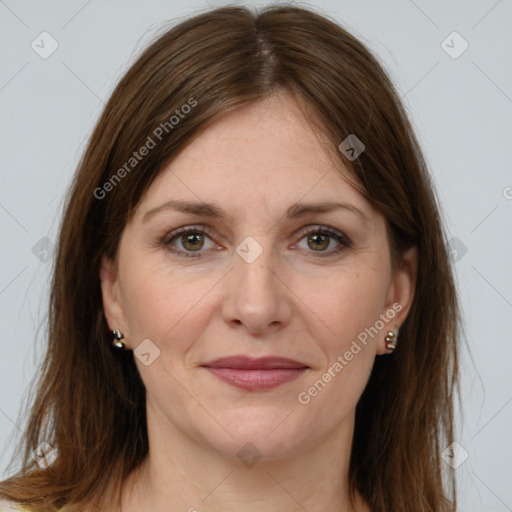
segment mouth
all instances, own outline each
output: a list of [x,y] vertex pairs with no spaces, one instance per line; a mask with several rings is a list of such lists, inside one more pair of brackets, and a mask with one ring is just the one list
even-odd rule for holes
[[304,373],[309,367],[303,363],[288,358],[274,357],[253,358],[245,356],[232,356],[221,358],[201,365],[222,381],[239,388],[247,390],[258,391],[271,389],[295,379]]

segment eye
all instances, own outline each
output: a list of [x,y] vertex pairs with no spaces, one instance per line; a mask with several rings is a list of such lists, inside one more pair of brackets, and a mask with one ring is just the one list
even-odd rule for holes
[[[336,255],[346,248],[351,247],[351,242],[346,235],[326,226],[321,226],[314,228],[303,228],[301,231],[302,239],[306,239],[307,247],[312,250],[307,252],[319,253],[317,254],[313,254],[314,257],[330,257]],[[326,250],[334,239],[338,246],[328,251]]]
[[[189,226],[179,228],[166,234],[161,240],[161,245],[178,256],[192,257],[197,258],[202,257],[203,249],[207,250],[215,247],[214,242],[206,232],[205,226]],[[299,232],[302,236],[301,240],[306,239],[307,248],[303,249],[315,257],[330,257],[336,255],[346,248],[351,247],[351,241],[347,236],[327,226],[319,226],[311,228],[305,227]],[[333,240],[338,245],[330,250],[326,250],[332,245]],[[208,248],[206,241],[211,242]]]
[[[171,251],[180,256],[193,257],[201,257],[201,249],[203,249],[205,245],[205,240],[208,239],[213,245],[213,242],[205,232],[205,227],[198,227],[191,226],[179,228],[165,235],[162,240],[162,244]],[[180,244],[182,249],[175,247],[175,243]],[[199,254],[193,254],[194,252]]]

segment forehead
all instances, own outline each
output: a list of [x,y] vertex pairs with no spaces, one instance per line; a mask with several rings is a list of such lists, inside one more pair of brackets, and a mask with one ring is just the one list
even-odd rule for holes
[[249,211],[253,214],[284,209],[299,201],[346,201],[370,215],[371,207],[364,197],[345,180],[351,172],[332,156],[337,150],[325,136],[312,130],[299,107],[291,96],[280,94],[242,108],[223,117],[195,138],[159,175],[152,184],[143,201],[141,215],[161,203],[173,199],[183,199],[210,202],[222,205],[240,214]]

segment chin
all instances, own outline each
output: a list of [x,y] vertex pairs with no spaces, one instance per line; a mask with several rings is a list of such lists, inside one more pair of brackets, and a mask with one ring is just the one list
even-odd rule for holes
[[261,457],[263,461],[285,459],[295,453],[306,441],[311,442],[311,432],[298,417],[299,412],[295,409],[267,406],[254,406],[252,407],[241,407],[225,412],[221,415],[222,424],[226,431],[222,430],[220,437],[217,428],[215,437],[211,437],[213,432],[209,430],[203,433],[207,443],[217,451],[229,456],[234,456],[243,462],[244,457]]

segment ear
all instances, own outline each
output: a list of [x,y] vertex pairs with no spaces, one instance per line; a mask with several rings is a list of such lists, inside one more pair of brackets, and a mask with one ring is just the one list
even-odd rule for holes
[[393,331],[398,334],[399,327],[403,324],[411,308],[415,292],[418,262],[417,251],[417,247],[413,246],[402,254],[402,260],[394,271],[388,292],[385,309],[383,312],[386,317],[390,319],[386,326],[379,335],[377,354],[388,354],[389,352],[385,346],[385,338],[388,331]]
[[[118,329],[128,338],[127,325],[125,317],[124,310],[120,294],[117,264],[104,255],[101,262],[99,275],[102,293],[103,304],[103,308],[107,323],[111,331]],[[126,346],[127,344],[125,339]]]

